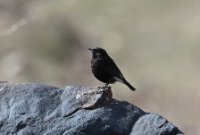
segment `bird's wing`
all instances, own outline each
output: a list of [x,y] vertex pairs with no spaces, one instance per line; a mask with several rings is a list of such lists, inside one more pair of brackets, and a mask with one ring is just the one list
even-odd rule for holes
[[121,72],[115,63],[111,58],[109,61],[104,61],[104,68],[100,70],[104,70],[104,72],[107,72],[105,73],[110,74],[114,77],[119,78],[123,78],[123,76]]

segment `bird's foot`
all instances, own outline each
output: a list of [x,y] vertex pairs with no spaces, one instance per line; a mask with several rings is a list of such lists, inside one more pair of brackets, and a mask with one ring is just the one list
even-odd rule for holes
[[108,85],[110,84],[106,83],[105,86],[100,87],[99,85],[98,89],[110,89],[112,87]]
[[105,85],[105,88],[107,88],[109,84],[107,82]]

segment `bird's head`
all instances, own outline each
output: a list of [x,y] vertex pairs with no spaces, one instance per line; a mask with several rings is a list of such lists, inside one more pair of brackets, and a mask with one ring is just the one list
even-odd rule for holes
[[93,49],[89,48],[89,49],[92,53],[94,58],[98,57],[107,56],[108,55],[106,51],[104,49],[97,47]]

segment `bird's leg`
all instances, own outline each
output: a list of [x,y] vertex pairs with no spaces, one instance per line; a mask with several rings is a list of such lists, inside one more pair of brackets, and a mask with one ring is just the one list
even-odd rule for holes
[[109,87],[109,85],[108,87],[109,83],[106,83],[105,86],[101,87],[99,85],[98,89],[104,89]]
[[103,88],[106,90],[111,89],[111,86],[109,86],[109,82],[108,84],[107,82]]
[[105,86],[105,88],[107,88],[109,84],[110,83],[106,83]]

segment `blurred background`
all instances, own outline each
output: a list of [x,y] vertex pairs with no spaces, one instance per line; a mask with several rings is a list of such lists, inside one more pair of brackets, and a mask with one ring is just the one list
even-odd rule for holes
[[119,0],[100,1],[94,0],[7,0],[0,0],[0,80],[3,80],[20,83],[32,82],[58,86],[63,88],[67,85],[82,85],[94,87],[104,85],[95,79],[91,71],[90,66],[91,54],[87,48],[102,47],[110,54],[120,68],[123,74],[132,85],[137,88],[136,92],[132,92],[124,85],[117,83],[112,85],[114,97],[120,100],[125,100],[132,103],[146,111],[158,113],[179,127],[185,134],[196,135],[200,134],[200,67],[200,1],[196,0],[153,0],[149,1],[143,0],[129,0],[125,1]]

